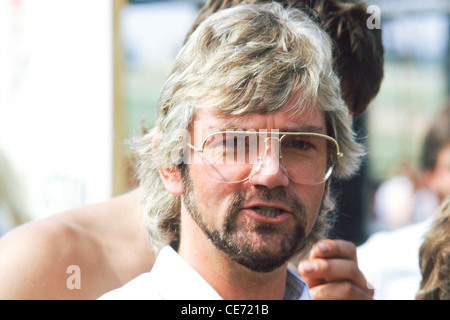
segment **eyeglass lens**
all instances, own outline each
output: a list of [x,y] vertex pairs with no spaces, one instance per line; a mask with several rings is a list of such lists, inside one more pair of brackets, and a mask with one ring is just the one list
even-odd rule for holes
[[261,161],[266,161],[269,156],[272,161],[278,161],[278,166],[272,166],[275,170],[272,174],[281,168],[293,182],[305,184],[317,184],[326,180],[331,173],[336,152],[336,147],[334,143],[325,137],[311,134],[286,134],[274,135],[247,133],[227,132],[212,135],[205,141],[202,155],[203,163],[208,171],[208,175],[211,179],[222,182],[230,183],[243,181],[247,179],[255,164],[261,164]]

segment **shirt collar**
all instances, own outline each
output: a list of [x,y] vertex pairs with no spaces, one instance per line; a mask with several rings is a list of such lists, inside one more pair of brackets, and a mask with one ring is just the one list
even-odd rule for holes
[[[201,300],[222,299],[210,284],[199,274],[173,249],[169,246],[166,246],[161,249],[151,273],[154,283],[151,285],[157,285],[153,288],[158,291],[158,295],[163,299],[177,300],[184,299]],[[288,270],[286,281],[286,288],[284,300],[311,300],[311,296],[307,284],[295,274]]]
[[158,293],[162,299],[173,300],[213,300],[222,299],[218,293],[202,278],[198,272],[194,269],[170,246],[166,246],[161,249],[158,255],[153,268],[152,267],[151,275],[155,285],[154,290],[158,290]]
[[308,285],[300,278],[290,270],[288,269],[287,273],[286,282],[286,288],[285,293],[284,300],[312,300],[309,289]]

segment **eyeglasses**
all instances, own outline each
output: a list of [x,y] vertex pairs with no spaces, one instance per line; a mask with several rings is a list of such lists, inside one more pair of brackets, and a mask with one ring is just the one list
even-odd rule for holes
[[[202,154],[201,159],[209,178],[215,181],[226,183],[236,183],[246,181],[251,176],[252,172],[258,172],[262,169],[267,158],[271,161],[277,161],[276,165],[266,166],[263,174],[274,174],[281,168],[292,181],[301,184],[313,185],[323,183],[330,177],[337,158],[344,156],[340,151],[338,143],[334,138],[324,134],[307,132],[275,132],[250,131],[222,131],[208,135],[204,140],[201,148],[196,147],[191,144],[187,144],[191,149]],[[272,168],[273,172],[267,171],[268,167]]]

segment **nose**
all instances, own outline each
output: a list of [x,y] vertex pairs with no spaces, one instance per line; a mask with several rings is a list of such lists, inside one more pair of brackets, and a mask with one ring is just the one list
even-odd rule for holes
[[249,183],[256,185],[263,185],[269,188],[274,188],[280,186],[287,186],[289,183],[289,179],[284,168],[280,158],[279,151],[279,139],[269,138],[266,141],[265,151],[258,163],[254,165],[249,177]]

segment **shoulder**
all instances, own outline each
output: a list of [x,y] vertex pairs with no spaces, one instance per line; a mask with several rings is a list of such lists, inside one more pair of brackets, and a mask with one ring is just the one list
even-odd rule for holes
[[[94,299],[109,291],[119,287],[140,274],[151,269],[155,257],[148,244],[148,238],[140,210],[137,190],[102,203],[82,207],[54,215],[44,220],[32,222],[16,228],[0,238],[0,299]],[[72,281],[79,279],[81,283],[81,288],[74,287]]]
[[[67,281],[73,270],[73,264],[81,268],[86,265],[85,260],[96,256],[99,257],[94,239],[86,236],[81,228],[76,225],[65,220],[63,215],[55,215],[54,217],[40,221],[31,222],[16,228],[3,236],[0,240],[0,278],[2,282],[0,289],[0,299],[50,299],[89,298],[84,295],[86,291],[76,290],[68,290]],[[89,250],[83,250],[79,248],[89,248]]]

